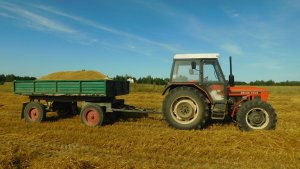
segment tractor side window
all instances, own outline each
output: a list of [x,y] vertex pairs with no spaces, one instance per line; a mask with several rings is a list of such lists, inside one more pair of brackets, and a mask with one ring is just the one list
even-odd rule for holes
[[[174,62],[174,67],[172,75],[172,81],[175,82],[199,82],[200,76],[199,72],[200,70],[200,65],[198,61],[190,60],[192,61],[182,61],[178,60]],[[196,68],[194,69],[192,69],[192,62],[196,62]]]
[[224,80],[221,75],[219,65],[218,67],[215,61],[204,61],[203,67],[204,77],[203,75],[204,81],[205,82],[224,82]]

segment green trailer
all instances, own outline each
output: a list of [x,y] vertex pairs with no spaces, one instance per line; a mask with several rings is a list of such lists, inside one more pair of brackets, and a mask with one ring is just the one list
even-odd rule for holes
[[116,97],[114,96],[129,94],[129,82],[125,81],[101,80],[24,80],[22,81],[14,81],[14,93],[17,94],[26,95],[31,97],[40,96],[71,96],[104,97]]
[[23,109],[22,107],[21,117],[30,122],[40,122],[45,120],[47,112],[57,112],[60,114],[67,114],[71,113],[76,114],[78,111],[77,102],[81,102],[81,107],[80,116],[82,123],[83,123],[89,126],[97,126],[101,125],[103,121],[104,113],[118,111],[140,111],[142,110],[133,108],[124,104],[124,100],[116,99],[116,96],[129,94],[129,82],[125,81],[103,80],[25,80],[21,81],[14,81],[13,90],[15,94],[29,96],[29,102],[23,103]]

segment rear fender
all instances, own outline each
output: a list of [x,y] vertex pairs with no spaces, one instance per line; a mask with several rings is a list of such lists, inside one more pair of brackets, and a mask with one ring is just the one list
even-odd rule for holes
[[174,89],[175,88],[184,86],[191,87],[198,89],[207,99],[209,103],[213,103],[212,99],[208,93],[200,86],[194,83],[178,83],[174,84],[170,84],[166,86],[162,94],[162,95],[166,95],[164,94],[169,91]]
[[247,98],[242,98],[242,99],[238,101],[238,102],[233,105],[233,109],[232,110],[230,113],[231,113],[231,117],[233,118],[235,116],[238,109],[241,104],[244,104],[242,103],[247,101]]

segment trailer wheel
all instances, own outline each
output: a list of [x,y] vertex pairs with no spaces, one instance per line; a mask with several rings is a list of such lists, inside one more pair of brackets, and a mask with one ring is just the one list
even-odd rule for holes
[[199,91],[193,88],[187,87],[179,87],[170,91],[170,92],[165,98],[163,104],[163,114],[165,119],[171,127],[179,129],[191,129],[202,128],[208,118],[208,112],[207,105],[204,101],[203,96]]
[[101,107],[95,104],[89,104],[82,109],[80,114],[81,120],[82,123],[88,126],[101,126],[101,125],[103,122],[104,115],[103,111]]
[[274,129],[276,124],[276,115],[275,111],[270,104],[267,103],[260,100],[249,100],[251,101],[246,101],[239,109],[236,116],[237,122],[240,129],[244,131],[259,130],[267,130]]
[[27,104],[24,109],[23,113],[25,121],[30,122],[41,122],[45,120],[46,116],[45,107],[41,104],[37,102],[31,102]]

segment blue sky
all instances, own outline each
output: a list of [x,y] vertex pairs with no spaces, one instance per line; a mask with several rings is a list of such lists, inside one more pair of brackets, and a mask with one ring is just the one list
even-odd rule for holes
[[218,0],[153,0],[149,1],[143,0],[90,0],[80,1],[62,0],[40,1],[36,0],[28,1],[6,1],[0,0],[0,74],[9,74],[33,76],[39,77],[56,71],[77,70],[94,70],[99,71],[111,77],[128,74],[137,77],[141,77],[149,75],[156,77],[169,77],[173,56],[177,53],[221,53],[220,63],[227,78],[229,71],[228,57],[233,55],[233,69],[236,80],[243,81],[266,80],[285,81],[300,80],[300,42],[300,0],[232,0],[228,1]]

